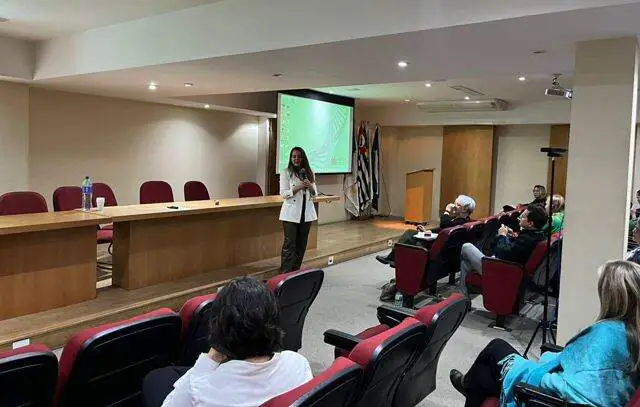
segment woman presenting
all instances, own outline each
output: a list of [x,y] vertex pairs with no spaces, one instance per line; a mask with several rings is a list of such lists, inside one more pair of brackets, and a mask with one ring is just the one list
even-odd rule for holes
[[303,149],[295,146],[290,153],[288,167],[282,171],[280,178],[280,193],[284,199],[279,218],[283,222],[284,239],[281,257],[281,268],[286,272],[298,270],[302,263],[307,244],[308,235],[310,230],[311,222],[316,220],[317,216],[312,199],[317,193],[314,174],[309,165],[307,157]]

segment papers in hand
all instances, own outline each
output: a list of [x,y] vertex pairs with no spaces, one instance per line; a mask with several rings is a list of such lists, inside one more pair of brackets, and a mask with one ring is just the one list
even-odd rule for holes
[[418,239],[425,240],[434,240],[437,238],[437,234],[433,233],[429,231],[424,231],[426,232],[419,232],[414,236]]

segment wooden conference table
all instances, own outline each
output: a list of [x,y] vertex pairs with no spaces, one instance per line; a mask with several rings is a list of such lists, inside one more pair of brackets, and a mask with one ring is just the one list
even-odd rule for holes
[[[96,297],[96,229],[99,224],[114,223],[113,262],[113,285],[129,290],[170,281],[233,266],[279,256],[283,238],[282,228],[278,218],[282,200],[280,196],[261,197],[107,207],[103,211],[87,213],[79,211],[42,213],[23,215],[0,216],[0,320],[82,302]],[[317,247],[317,222],[313,223],[307,248]],[[316,205],[339,200],[337,196],[322,196],[314,199]]]

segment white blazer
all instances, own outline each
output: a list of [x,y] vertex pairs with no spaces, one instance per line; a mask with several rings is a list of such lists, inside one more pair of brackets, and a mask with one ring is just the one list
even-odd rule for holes
[[[299,190],[296,194],[291,193],[295,187],[304,183],[297,176],[291,173],[288,169],[284,169],[280,176],[280,193],[284,200],[281,210],[279,220],[297,223],[300,223],[302,212],[302,204],[304,197],[304,189]],[[306,193],[305,222],[308,222],[317,220],[317,215],[312,198],[317,195],[317,188],[314,181],[311,188],[307,189]]]

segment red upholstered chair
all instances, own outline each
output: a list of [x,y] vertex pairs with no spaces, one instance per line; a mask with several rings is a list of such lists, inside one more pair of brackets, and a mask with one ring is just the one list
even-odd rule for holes
[[396,289],[403,294],[403,306],[413,308],[414,304],[414,299],[416,295],[428,288],[426,276],[426,273],[429,262],[429,251],[420,246],[415,246],[399,243],[395,243],[394,248],[395,274],[396,282]]
[[143,377],[152,370],[170,365],[174,360],[180,344],[182,322],[178,314],[167,308],[163,308],[127,320],[103,325],[81,331],[73,335],[65,345],[61,357],[56,397],[58,407],[87,405],[89,400],[92,406],[137,406],[142,403],[141,396]]
[[481,288],[484,307],[497,315],[496,320],[490,327],[509,331],[504,324],[507,316],[517,311],[523,295],[527,279],[531,277],[546,255],[547,247],[547,241],[541,241],[537,245],[526,264],[523,266],[517,263],[489,257],[482,258],[482,276],[473,273],[468,276],[466,283]]
[[[75,186],[63,186],[56,189],[53,194],[53,203],[54,211],[69,211],[81,208],[82,204],[82,191],[81,187]],[[97,244],[109,244],[108,252],[111,253],[113,238],[113,229],[108,229],[98,229],[96,238]],[[110,269],[112,264],[102,262],[98,262],[98,267]]]
[[276,397],[265,403],[260,407],[346,407],[351,406],[360,382],[363,372],[359,365],[349,359],[340,357],[336,359],[332,365],[326,370],[308,382],[288,392]]
[[322,286],[324,275],[324,271],[320,269],[313,269],[311,270],[300,270],[288,273],[281,274],[267,281],[267,286],[276,296],[280,310],[280,325],[285,333],[283,341],[284,349],[296,351],[302,347],[302,336],[305,320],[308,312]]
[[416,319],[409,317],[396,326],[387,329],[377,334],[365,339],[333,330],[326,331],[324,335],[324,341],[329,344],[350,351],[348,358],[361,366],[364,371],[362,383],[354,406],[372,407],[377,406],[391,406],[395,397],[400,378],[414,362],[418,351],[426,341],[427,327]]
[[484,228],[484,224],[485,224],[483,220],[477,220],[479,221],[470,222],[464,225],[467,230],[467,237],[468,242],[477,245],[481,241],[483,234]]
[[201,353],[208,353],[210,346],[208,340],[211,307],[217,295],[218,294],[214,293],[196,297],[189,300],[182,306],[179,313],[182,320],[182,338],[183,348],[180,362],[177,364],[184,366],[192,366],[195,362]]
[[466,227],[462,225],[441,230],[438,235],[430,250],[430,259],[427,271],[427,285],[431,286],[431,294],[436,296],[437,285],[437,281],[449,275],[449,284],[455,285],[455,274],[459,271],[460,261],[460,254],[462,245],[468,241],[468,236]]
[[171,185],[164,181],[146,181],[140,186],[139,195],[140,204],[163,203],[169,203],[174,201]]
[[239,184],[238,189],[238,195],[240,198],[251,197],[259,197],[264,195],[262,189],[258,183],[252,182],[244,182]]
[[479,249],[486,255],[491,255],[491,251],[492,249],[491,245],[495,239],[498,231],[500,227],[500,222],[496,216],[492,216],[484,219],[484,228],[482,237],[478,245]]
[[203,182],[197,181],[189,181],[184,184],[184,193],[185,201],[190,201],[209,200],[210,198],[207,188]]
[[500,406],[500,402],[498,398],[496,398],[492,397],[485,400],[481,406],[482,407],[498,407]]
[[[417,351],[417,355],[413,363],[409,365],[400,382],[393,404],[395,406],[413,406],[417,404],[435,390],[438,361],[443,348],[462,322],[470,306],[469,301],[461,294],[455,293],[439,303],[426,306],[416,311],[387,305],[378,307],[377,315],[380,325],[374,326],[355,336],[360,339],[365,339],[381,333],[397,325],[407,318],[412,317],[423,323],[427,328],[426,339]],[[336,349],[336,355],[347,355],[344,350]]]
[[13,350],[0,353],[0,405],[4,407],[21,407],[25,406],[42,407],[48,407],[52,405],[55,391],[58,372],[58,362],[56,356],[45,346],[38,343]]
[[42,195],[36,192],[26,191],[4,193],[6,194],[0,195],[0,215],[12,215],[47,212],[48,209],[46,201]]

